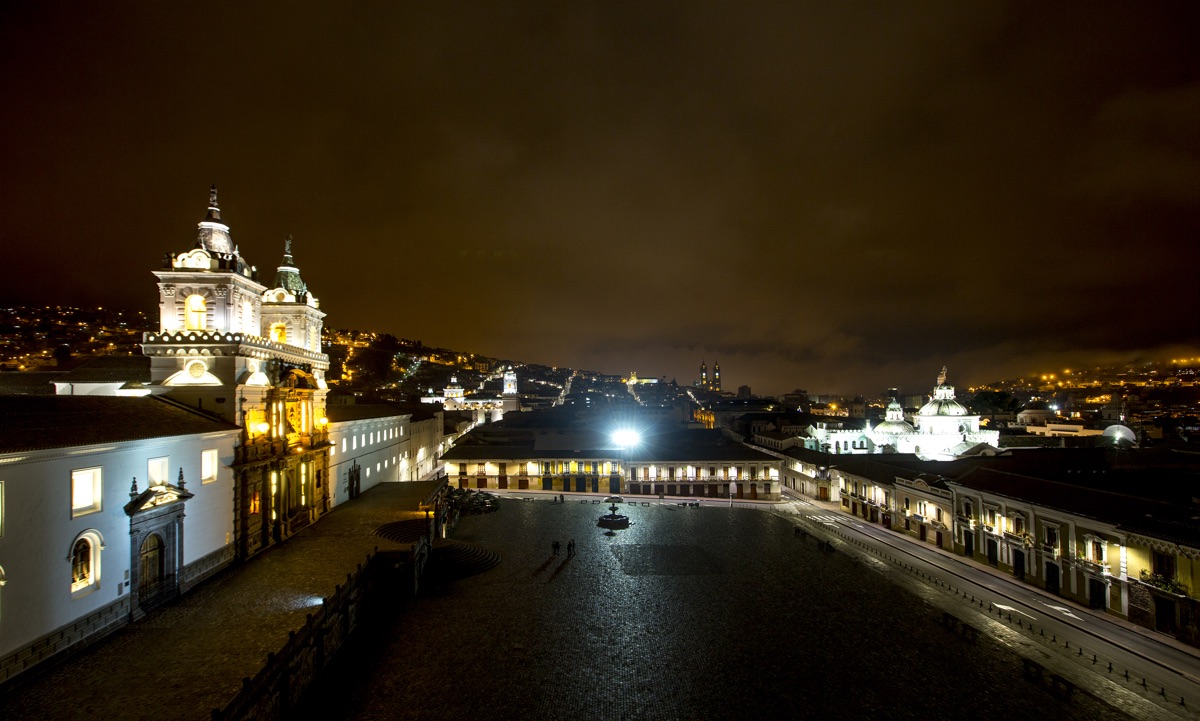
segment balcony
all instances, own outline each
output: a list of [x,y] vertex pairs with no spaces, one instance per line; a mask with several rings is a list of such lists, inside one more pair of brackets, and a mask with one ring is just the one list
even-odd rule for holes
[[1109,564],[1098,562],[1083,558],[1076,558],[1074,561],[1075,566],[1086,572],[1101,575],[1110,575]]
[[1003,535],[1005,539],[1011,543],[1020,544],[1030,546],[1032,545],[1032,539],[1029,534],[1004,531]]
[[1041,547],[1042,552],[1048,556],[1053,558],[1057,558],[1060,555],[1061,551],[1057,545],[1043,543]]

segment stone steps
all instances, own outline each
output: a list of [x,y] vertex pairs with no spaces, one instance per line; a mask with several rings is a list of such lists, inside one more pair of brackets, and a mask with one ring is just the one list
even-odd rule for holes
[[388,523],[376,529],[375,534],[392,541],[405,544],[415,542],[423,536],[428,534],[430,524],[427,519],[417,518]]
[[432,547],[431,569],[446,578],[463,578],[490,570],[501,562],[501,557],[496,553],[479,544],[449,539],[438,539],[433,542]]

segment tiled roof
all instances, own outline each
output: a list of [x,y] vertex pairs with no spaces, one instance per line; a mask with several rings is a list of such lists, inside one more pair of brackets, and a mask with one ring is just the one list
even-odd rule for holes
[[238,430],[238,426],[211,417],[198,411],[160,397],[58,396],[0,396],[0,452],[6,453],[69,447],[234,430]]
[[151,383],[150,360],[148,356],[136,355],[138,356],[97,356],[89,357],[73,368],[52,379],[55,382],[78,383],[109,383],[140,382],[146,384]]
[[381,403],[369,403],[365,404],[330,404],[326,406],[326,416],[331,423],[366,420],[409,415],[408,411],[393,404]]
[[1116,525],[1123,529],[1200,548],[1200,523],[1195,518],[1200,512],[1197,508],[1168,503],[1135,495],[1046,480],[985,468],[978,468],[958,479],[957,483],[969,488],[1052,508]]

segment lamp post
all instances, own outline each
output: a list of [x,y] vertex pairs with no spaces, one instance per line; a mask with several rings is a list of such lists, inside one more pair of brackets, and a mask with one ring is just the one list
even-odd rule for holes
[[635,430],[626,428],[622,428],[615,431],[612,436],[613,442],[617,445],[621,452],[621,459],[625,490],[628,493],[629,481],[628,459],[630,449],[639,445],[641,441],[641,437],[639,432]]

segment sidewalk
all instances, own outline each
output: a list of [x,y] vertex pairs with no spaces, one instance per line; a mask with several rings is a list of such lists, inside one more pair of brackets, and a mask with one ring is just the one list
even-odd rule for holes
[[159,721],[171,719],[209,720],[213,708],[223,707],[238,692],[243,678],[256,675],[267,654],[281,649],[290,632],[302,626],[308,613],[376,549],[399,549],[406,547],[373,534],[376,528],[393,521],[425,517],[416,506],[438,483],[434,482],[382,483],[364,492],[359,498],[343,504],[286,542],[219,574],[177,601],[63,661],[51,660],[46,668],[35,668],[0,689],[0,715],[7,721],[84,718]]

